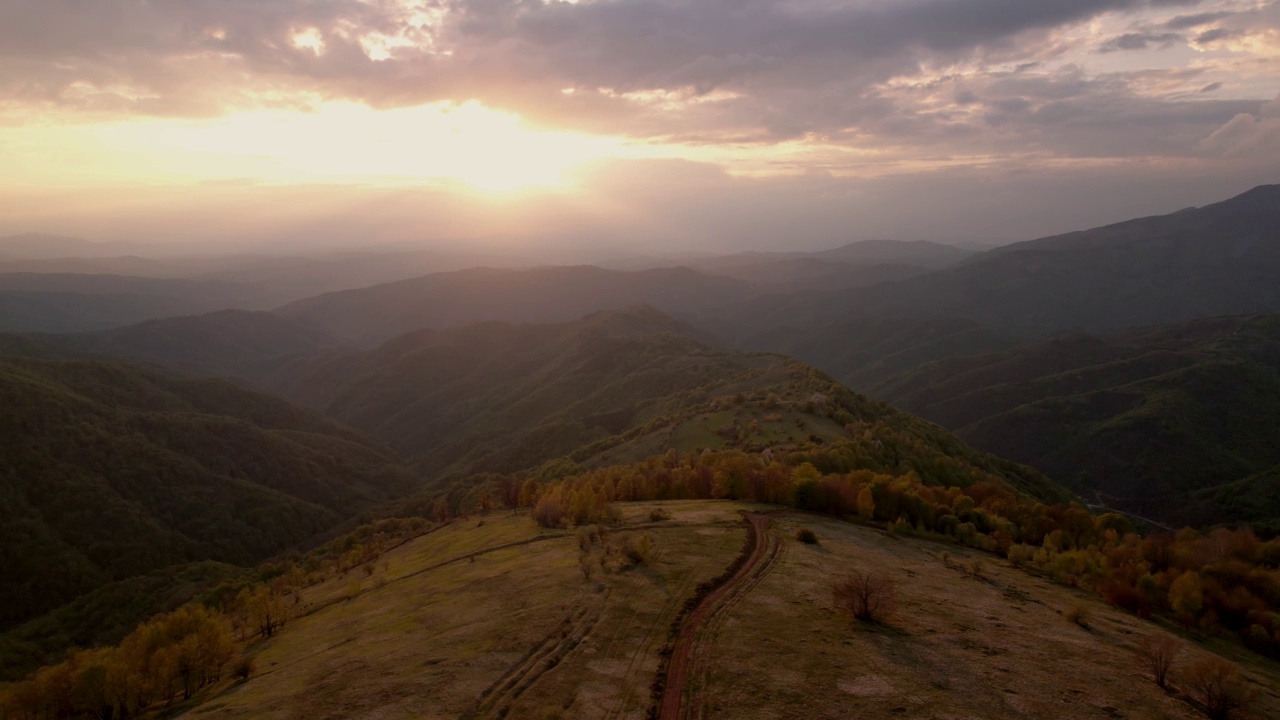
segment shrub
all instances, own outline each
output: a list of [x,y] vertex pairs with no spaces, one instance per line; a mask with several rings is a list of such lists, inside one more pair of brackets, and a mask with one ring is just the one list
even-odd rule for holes
[[555,528],[562,525],[565,512],[564,506],[559,497],[551,494],[547,494],[538,500],[533,512],[534,519],[540,527]]
[[896,586],[892,579],[882,571],[867,572],[854,571],[849,577],[836,583],[833,588],[833,594],[836,607],[851,614],[854,618],[866,622],[871,622],[882,618],[893,610],[896,598]]
[[1090,628],[1089,622],[1091,614],[1088,608],[1082,604],[1076,604],[1064,612],[1064,617],[1067,621],[1087,630]]
[[255,664],[252,658],[245,657],[234,667],[232,675],[236,678],[242,681],[246,681],[256,670]]
[[1033,560],[1035,549],[1029,546],[1019,544],[1010,546],[1007,552],[1007,558],[1015,567],[1019,567]]
[[622,551],[625,557],[634,564],[638,565],[647,564],[652,559],[652,541],[648,534],[642,534],[637,538],[625,537],[622,544]]
[[1182,644],[1173,637],[1165,635],[1150,635],[1145,637],[1140,641],[1135,650],[1140,663],[1150,671],[1157,685],[1163,688],[1167,688],[1167,683],[1177,658],[1182,649]]
[[661,508],[652,508],[649,512],[649,518],[650,522],[662,522],[670,519],[670,514],[665,510]]
[[796,534],[796,539],[801,542],[806,544],[815,545],[820,544],[816,535],[810,528],[800,528]]
[[582,526],[577,529],[576,536],[581,551],[589,551],[598,541],[604,541],[604,534],[599,526]]
[[1216,656],[1210,656],[1189,666],[1183,678],[1190,695],[1198,702],[1207,716],[1213,720],[1225,720],[1246,709],[1252,699],[1234,665]]
[[601,566],[600,558],[595,554],[583,553],[579,558],[580,568],[584,581],[590,581],[594,575],[597,568]]

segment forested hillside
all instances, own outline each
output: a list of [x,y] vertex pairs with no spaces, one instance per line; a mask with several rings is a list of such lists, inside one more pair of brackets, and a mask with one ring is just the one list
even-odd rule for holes
[[895,378],[873,391],[900,407],[948,427],[974,446],[1032,465],[1096,501],[1181,524],[1199,525],[1247,520],[1272,533],[1280,531],[1280,498],[1274,484],[1274,469],[1280,462],[1276,431],[1280,424],[1280,315],[1259,315],[1200,320],[1172,326],[1100,335],[1069,335],[1000,352],[939,362]]
[[0,629],[47,611],[100,586],[174,564],[209,559],[251,564],[314,535],[351,513],[409,489],[411,481],[390,453],[358,434],[309,411],[222,381],[178,379],[115,363],[47,361],[3,357],[0,366],[0,556],[6,579],[0,587]]
[[736,447],[758,450],[807,444],[855,442],[873,467],[905,471],[920,462],[921,471],[935,463],[940,483],[965,484],[968,471],[987,473],[1042,498],[1063,498],[1062,490],[1034,472],[973,451],[941,429],[853,393],[812,368],[782,356],[714,350],[698,341],[698,332],[656,310],[644,307],[591,315],[574,322],[555,325],[480,324],[451,330],[414,332],[367,352],[336,352],[283,365],[265,383],[288,398],[304,403],[387,442],[437,479],[464,478],[468,473],[529,471],[550,460],[562,461],[553,471],[566,472],[577,466],[635,461],[673,449]]

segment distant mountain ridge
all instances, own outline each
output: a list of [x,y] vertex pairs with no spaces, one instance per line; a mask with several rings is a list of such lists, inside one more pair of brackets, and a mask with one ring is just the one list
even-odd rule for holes
[[822,297],[820,306],[811,298],[799,305],[781,305],[778,313],[805,313],[807,308],[820,319],[844,312],[885,317],[959,317],[977,322],[990,330],[1028,337],[1043,336],[1077,327],[1089,330],[1112,329],[1171,323],[1212,316],[1280,311],[1280,237],[1280,185],[1268,185],[1206,207],[1007,246],[972,257],[951,268],[906,280]]
[[[869,390],[892,375],[919,367],[923,362],[996,349],[1073,330],[1102,331],[1176,323],[1207,317],[1280,312],[1280,194],[1280,185],[1265,185],[1218,204],[1005,246],[970,256],[945,269],[864,287],[758,295],[705,310],[691,320],[743,347],[795,355],[861,390]],[[911,355],[898,355],[898,328],[928,324],[942,341],[931,347],[923,340]],[[877,355],[865,350],[880,345],[891,352]],[[951,338],[967,337],[958,345]]]
[[0,237],[0,260],[15,259],[30,259],[81,256],[97,256],[107,253],[118,254],[113,246],[72,237],[40,233],[26,233]]
[[99,332],[52,335],[0,335],[0,353],[55,359],[116,359],[194,374],[250,380],[271,365],[293,356],[313,354],[328,348],[340,347],[344,344],[323,331],[293,322],[272,313],[237,310],[226,310],[206,314],[163,318]]
[[953,246],[925,241],[868,240],[822,251],[752,251],[724,254],[659,256],[645,259],[637,258],[614,265],[606,263],[605,267],[631,270],[676,267],[688,267],[707,274],[734,278],[766,286],[769,292],[784,292],[798,290],[835,290],[869,286],[920,275],[952,265],[969,256],[971,251]]
[[222,309],[264,309],[273,306],[273,292],[261,287],[210,280],[134,277],[115,275],[88,275],[72,273],[28,273],[0,273],[0,332],[37,332],[64,333],[102,330],[162,317],[190,315]]
[[759,289],[750,283],[708,275],[686,268],[669,268],[628,272],[606,270],[592,265],[515,270],[481,268],[436,274],[362,289],[330,293],[289,304],[275,311],[282,316],[370,346],[401,334],[421,329],[441,329],[490,320],[513,322],[561,322],[575,319],[586,313],[648,304],[675,316],[758,294]]

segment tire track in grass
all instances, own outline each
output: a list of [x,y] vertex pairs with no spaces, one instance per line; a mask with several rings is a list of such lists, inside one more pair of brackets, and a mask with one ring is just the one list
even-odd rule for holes
[[655,720],[680,720],[688,709],[683,699],[695,651],[698,647],[699,635],[720,605],[754,586],[753,580],[768,572],[777,558],[780,543],[770,541],[769,529],[772,515],[743,513],[748,525],[748,539],[743,551],[722,577],[699,587],[698,592],[687,603],[688,611],[673,624],[675,639],[663,650],[667,657],[654,684],[656,697],[648,716]]
[[745,580],[719,603],[712,610],[698,635],[698,640],[692,651],[691,668],[688,676],[693,682],[685,684],[689,686],[684,717],[703,719],[707,713],[708,698],[707,689],[711,673],[714,645],[733,610],[777,565],[785,553],[785,545],[776,529],[771,527],[764,536],[767,546],[765,559]]
[[602,615],[607,602],[607,591],[588,604],[574,608],[555,630],[538,643],[481,693],[471,708],[460,716],[459,720],[480,720],[490,718],[500,719],[506,717],[517,700],[544,675],[559,665],[590,633]]
[[[684,580],[669,596],[658,613],[657,622],[645,624],[643,637],[637,648],[633,651],[622,679],[623,687],[617,702],[602,716],[601,720],[614,720],[622,716],[626,710],[629,697],[627,690],[627,679],[631,678],[641,657],[647,654],[654,640],[664,626],[663,618],[676,616],[680,605],[689,594],[702,571],[711,563],[715,553],[705,553],[700,562],[688,571]],[[623,625],[617,634],[625,637]],[[685,527],[701,527],[699,524]],[[675,530],[681,526],[669,526]],[[722,540],[717,549],[724,545]]]

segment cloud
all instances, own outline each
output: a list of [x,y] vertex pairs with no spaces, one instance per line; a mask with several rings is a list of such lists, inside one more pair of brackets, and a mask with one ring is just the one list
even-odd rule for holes
[[1200,142],[1201,149],[1216,154],[1229,157],[1248,157],[1255,160],[1262,158],[1280,160],[1280,96],[1265,104],[1256,113],[1239,113]]
[[1109,39],[1099,46],[1098,52],[1104,53],[1128,50],[1144,50],[1151,46],[1166,47],[1184,40],[1182,34],[1169,32],[1161,33],[1145,33],[1131,32]]
[[[1110,160],[1140,156],[1189,157],[1201,152],[1201,141],[1258,102],[1238,98],[1254,90],[1231,81],[1232,99],[1204,93],[1222,81],[1221,48],[1236,41],[1217,36],[1213,53],[1193,68],[1142,67],[1143,53],[1183,43],[1184,31],[1214,43],[1214,34],[1259,25],[1256,15],[1224,10],[1227,0],[9,0],[0,2],[0,117],[38,117],[42,113],[73,121],[138,115],[212,116],[250,107],[290,107],[308,110],[327,101],[358,101],[383,109],[443,101],[478,103],[517,113],[528,123],[695,149],[773,146],[814,148],[776,161],[781,172],[892,173],[910,165],[990,156]],[[1270,66],[1249,64],[1250,72],[1265,74]]]
[[1216,11],[1194,14],[1177,16],[1163,23],[1162,27],[1172,30],[1184,30],[1194,28],[1213,23],[1233,15],[1232,11]]
[[[780,133],[805,131],[810,124],[787,115],[786,106],[836,93],[856,100],[859,89],[917,70],[921,62],[948,63],[975,53],[1007,51],[1021,33],[1047,30],[1108,12],[1181,4],[1165,0],[940,0],[824,2],[817,0],[621,0],[576,3],[535,0],[183,0],[145,3],[128,0],[12,0],[0,5],[0,41],[7,69],[0,71],[0,97],[96,112],[207,114],[254,103],[301,102],[320,97],[354,99],[385,107],[472,98],[553,118],[577,117],[607,127],[635,114],[640,132],[657,132],[657,113],[650,99],[656,93],[679,107],[718,89],[760,101],[743,110],[772,117]],[[582,90],[571,97],[560,92],[567,87]]]
[[1200,34],[1195,37],[1195,42],[1200,45],[1204,45],[1219,41],[1236,37],[1240,34],[1236,31],[1225,28],[1215,28],[1207,31]]

